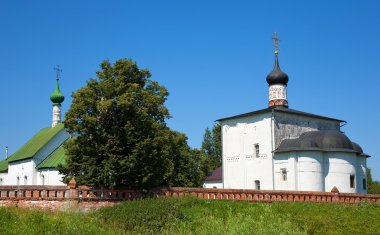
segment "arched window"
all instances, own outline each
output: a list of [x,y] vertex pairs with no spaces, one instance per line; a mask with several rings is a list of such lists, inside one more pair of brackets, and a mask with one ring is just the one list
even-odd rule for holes
[[350,186],[351,188],[355,188],[355,175],[350,175]]
[[20,183],[20,178],[21,177],[17,176],[17,185],[21,184]]
[[260,181],[259,180],[255,180],[255,188],[256,190],[260,190]]
[[45,175],[41,174],[41,184],[44,185],[45,185]]
[[366,179],[363,179],[362,183],[363,181],[363,189],[366,190],[367,188],[367,184]]
[[28,181],[27,183],[28,177],[29,176],[24,176],[24,185],[27,185]]
[[287,181],[287,169],[286,168],[282,168],[281,171],[281,181]]

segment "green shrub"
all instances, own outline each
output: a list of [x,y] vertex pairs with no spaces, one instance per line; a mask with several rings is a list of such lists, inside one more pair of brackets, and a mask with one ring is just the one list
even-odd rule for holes
[[89,213],[69,212],[51,212],[18,208],[0,208],[0,234],[380,234],[380,204],[372,203],[349,204],[307,203],[256,203],[232,201],[212,201],[187,197],[177,198],[142,199],[122,203],[113,207],[103,208]]

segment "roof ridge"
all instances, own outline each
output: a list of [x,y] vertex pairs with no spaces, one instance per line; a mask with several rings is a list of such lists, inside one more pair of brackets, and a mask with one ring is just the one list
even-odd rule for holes
[[64,130],[64,124],[60,124],[54,127],[48,127],[40,129],[40,131],[32,137],[20,148],[8,158],[9,162],[13,162],[32,158],[45,146],[59,133],[63,130]]

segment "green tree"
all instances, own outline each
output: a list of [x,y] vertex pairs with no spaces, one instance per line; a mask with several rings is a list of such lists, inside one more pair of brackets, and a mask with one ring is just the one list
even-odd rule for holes
[[221,166],[222,162],[222,142],[221,131],[221,127],[219,124],[215,124],[213,127],[212,132],[212,137],[214,149],[214,157],[218,163],[218,166]]
[[374,181],[372,177],[371,170],[372,169],[368,168],[366,169],[367,181],[367,192],[370,194],[380,194],[380,182],[376,181]]
[[209,128],[206,128],[203,138],[201,149],[202,154],[203,152],[204,158],[204,163],[203,170],[205,174],[209,174],[210,173],[218,167],[221,166],[222,157],[221,148],[221,127],[219,124],[215,124],[212,129],[212,133]]
[[[149,79],[151,75],[147,69],[139,69],[134,61],[127,59],[121,59],[112,64],[108,61],[101,62],[101,70],[97,72],[97,78],[90,79],[85,86],[72,94],[73,100],[71,107],[65,115],[65,128],[76,137],[66,142],[65,146],[68,157],[65,165],[58,168],[67,182],[73,176],[79,184],[85,184],[90,186],[119,187],[147,188],[165,185],[185,186],[194,184],[191,180],[197,181],[195,176],[190,177],[185,166],[190,165],[199,158],[191,159],[193,151],[187,146],[187,139],[185,135],[171,130],[167,127],[165,121],[169,116],[169,112],[164,104],[168,95],[167,89],[156,82]],[[175,178],[183,175],[183,180]]]

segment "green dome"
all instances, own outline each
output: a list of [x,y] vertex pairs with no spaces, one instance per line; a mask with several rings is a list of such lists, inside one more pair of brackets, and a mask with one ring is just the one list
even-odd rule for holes
[[51,94],[50,99],[53,103],[57,104],[61,104],[64,100],[65,98],[61,92],[59,88],[59,86],[58,79],[57,79],[55,91]]

